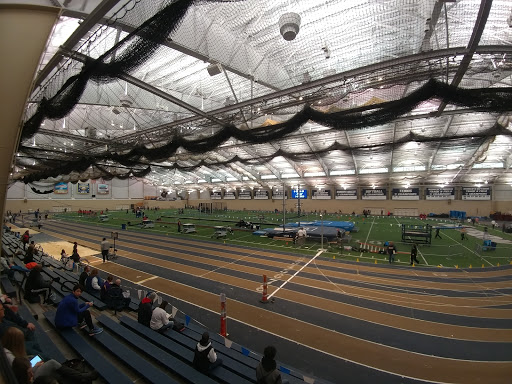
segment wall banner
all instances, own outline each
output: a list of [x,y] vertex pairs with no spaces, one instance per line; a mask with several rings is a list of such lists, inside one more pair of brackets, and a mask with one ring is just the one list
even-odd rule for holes
[[212,191],[210,195],[211,200],[223,199],[222,198],[222,192],[220,191]]
[[57,194],[67,194],[68,192],[68,183],[63,182],[59,182],[54,185],[54,193]]
[[238,198],[242,200],[251,200],[252,198],[252,194],[250,190],[243,190],[238,192]]
[[[283,200],[283,190],[279,190],[279,191],[272,190],[272,199],[277,200]],[[285,192],[284,197],[285,201],[288,197],[288,196],[287,192]]]
[[448,188],[426,188],[425,191],[425,196],[426,200],[454,200],[455,198],[455,189],[454,187],[450,187]]
[[269,191],[267,190],[255,190],[254,193],[254,199],[269,199]]
[[331,190],[329,189],[312,189],[312,199],[331,199],[332,197]]
[[226,199],[232,200],[236,199],[235,192],[236,191],[226,191],[223,198]]
[[392,191],[392,200],[419,200],[419,188],[407,188],[403,189],[393,188]]
[[335,199],[348,200],[357,200],[357,189],[336,189],[336,192]]
[[491,187],[462,187],[462,200],[491,200]]
[[97,184],[97,194],[108,194],[109,192],[109,185],[107,184],[103,184]]
[[364,200],[387,200],[387,190],[384,188],[379,188],[375,189],[371,188],[373,189],[362,189],[361,193],[363,201]]
[[88,183],[84,183],[78,182],[77,185],[77,193],[80,194],[89,194],[90,192],[90,184]]

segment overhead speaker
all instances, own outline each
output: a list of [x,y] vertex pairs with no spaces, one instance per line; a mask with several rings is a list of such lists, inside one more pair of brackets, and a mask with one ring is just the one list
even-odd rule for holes
[[290,12],[282,15],[279,20],[279,24],[280,32],[284,39],[288,41],[294,40],[299,31],[301,19],[299,15],[295,13]]
[[216,64],[212,64],[207,67],[207,70],[210,76],[214,76],[219,74],[222,72],[222,68],[221,64],[215,63]]

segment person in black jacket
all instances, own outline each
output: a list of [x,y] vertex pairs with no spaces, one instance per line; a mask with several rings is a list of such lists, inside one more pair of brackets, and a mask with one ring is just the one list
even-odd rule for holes
[[417,245],[415,244],[413,244],[411,251],[410,265],[413,265],[413,262],[417,264],[419,264],[419,262],[417,258],[417,254],[418,250],[417,249]]
[[221,365],[222,365],[222,359],[217,358],[216,354],[211,343],[208,332],[203,332],[201,340],[197,344],[194,353],[193,366],[199,371],[205,374],[209,374],[212,370]]
[[34,267],[33,267],[28,276],[25,285],[25,293],[24,298],[30,302],[35,302],[39,300],[37,296],[41,293],[44,293],[44,303],[48,303],[48,301],[50,294],[50,289],[52,281],[48,281],[44,279],[41,273],[42,271],[42,265],[38,264]]
[[283,381],[280,373],[277,368],[277,364],[275,358],[277,351],[275,347],[271,345],[264,348],[264,354],[262,360],[256,368],[256,378],[258,384],[284,384],[289,382],[287,381]]
[[138,322],[148,327],[149,329],[153,310],[153,303],[157,296],[155,292],[151,292],[147,297],[143,298],[139,305],[138,312]]

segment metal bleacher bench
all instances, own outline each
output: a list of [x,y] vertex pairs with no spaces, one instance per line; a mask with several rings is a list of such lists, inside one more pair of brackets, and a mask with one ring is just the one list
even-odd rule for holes
[[[95,346],[88,342],[79,334],[77,330],[70,328],[58,330],[58,332],[61,336],[69,345],[79,355],[91,366],[92,366],[107,383],[126,384],[133,384],[133,381],[122,372],[115,367],[99,352]],[[44,313],[44,315],[50,324],[55,328],[55,311],[49,311]],[[145,368],[149,370],[156,368],[152,366]],[[100,334],[93,337],[96,338],[104,334]],[[108,340],[110,335],[104,335]],[[110,336],[113,342],[118,342]]]
[[17,292],[16,289],[10,280],[5,275],[0,278],[1,284],[3,291],[7,296],[11,298],[15,298],[17,296]]
[[[160,334],[149,328],[126,316],[120,318],[120,323],[144,337],[150,340],[161,348],[189,364],[192,364],[196,342],[191,341],[187,346],[177,342],[167,336],[179,333],[175,331],[169,331],[164,335]],[[238,372],[230,370],[224,364],[216,368],[210,373],[210,376],[223,382],[242,384],[255,382],[255,374],[253,370],[254,380],[249,380],[239,375]]]
[[196,384],[213,384],[217,382],[207,376],[199,372],[189,365],[159,347],[156,341],[160,338],[161,343],[168,343],[166,338],[158,333],[142,325],[140,326],[150,331],[148,335],[140,336],[135,332],[106,316],[102,315],[96,319],[105,327],[132,346],[149,355],[156,361],[188,382]]

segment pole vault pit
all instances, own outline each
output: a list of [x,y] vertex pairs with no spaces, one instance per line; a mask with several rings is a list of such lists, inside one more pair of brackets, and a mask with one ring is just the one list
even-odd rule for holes
[[422,225],[406,224],[402,224],[402,242],[408,243],[427,244],[431,245],[432,233],[432,226],[428,224]]

